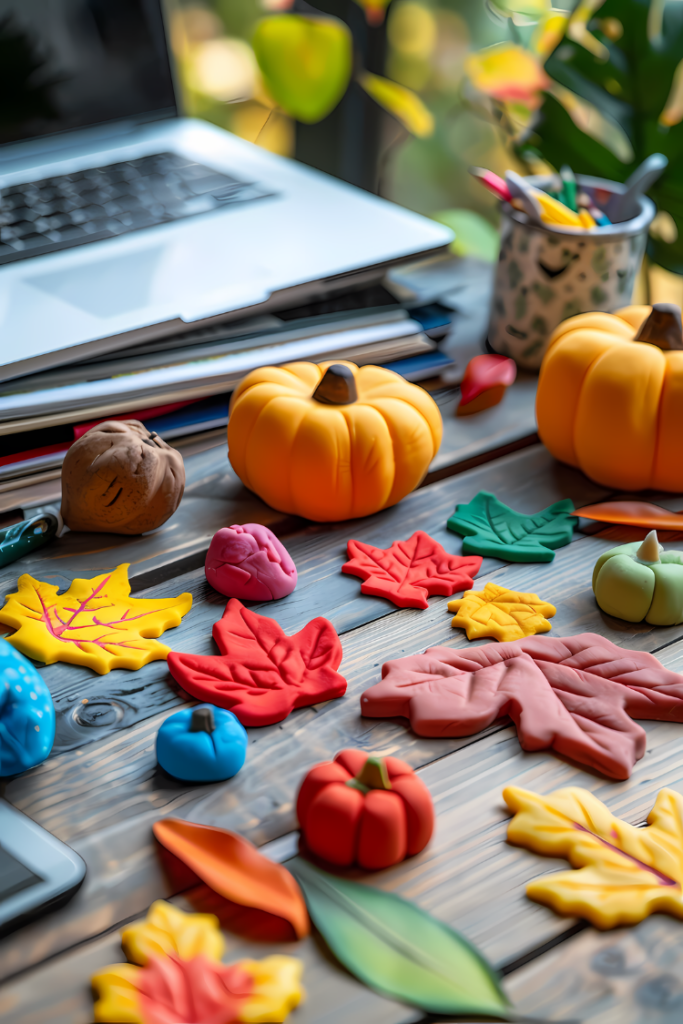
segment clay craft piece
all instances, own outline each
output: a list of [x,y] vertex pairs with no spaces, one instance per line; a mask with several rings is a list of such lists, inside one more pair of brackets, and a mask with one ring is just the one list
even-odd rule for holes
[[645,501],[610,501],[582,507],[573,512],[574,517],[588,519],[593,521],[644,528],[649,530],[653,529],[679,532],[683,532],[683,512],[673,512],[660,506]]
[[71,445],[66,454],[62,469],[62,518],[71,530],[78,531],[138,535],[156,529],[168,520],[180,504],[185,484],[185,473],[182,455],[137,420],[121,421],[111,420],[93,426]]
[[470,415],[499,404],[503,398],[506,390],[516,379],[517,368],[513,359],[500,355],[482,354],[472,358],[467,365],[461,384],[461,398],[455,414],[459,417]]
[[6,529],[0,530],[0,567],[11,563],[28,553],[41,547],[56,536],[59,530],[59,521],[57,517],[49,513],[44,513],[28,520],[13,525]]
[[468,640],[491,637],[503,642],[510,642],[528,636],[549,631],[552,624],[546,620],[556,614],[556,607],[544,601],[535,594],[515,592],[489,582],[482,591],[466,591],[463,597],[449,602],[448,609],[457,613],[452,620],[452,626],[465,629]]
[[248,742],[246,731],[237,718],[229,711],[206,704],[178,711],[160,725],[156,740],[157,761],[163,769],[174,777],[186,782],[217,782],[232,778],[242,767],[245,761]]
[[667,626],[683,622],[683,552],[665,551],[658,542],[657,533],[653,529],[644,540],[614,548],[601,555],[594,568],[592,584],[597,603],[605,613],[630,622],[646,621],[653,625]]
[[612,778],[626,779],[646,749],[646,732],[633,719],[683,722],[683,676],[664,668],[652,654],[624,649],[596,634],[587,633],[565,638],[527,638],[510,643],[490,644],[462,651],[436,646],[421,654],[386,662],[382,667],[382,681],[364,692],[361,698],[361,714],[367,717],[407,717],[418,736],[470,736],[485,728],[504,714],[515,722],[521,747],[528,751],[551,749]]
[[155,640],[167,629],[178,626],[192,604],[192,594],[184,593],[175,598],[141,599],[131,597],[126,564],[122,564],[113,571],[91,579],[74,579],[67,591],[59,595],[59,586],[41,582],[26,574],[18,578],[18,592],[7,595],[5,606],[0,610],[0,622],[18,631],[6,638],[11,645],[33,660],[49,664],[59,661],[88,667],[103,675],[116,668],[138,669],[151,661],[165,659],[171,649]]
[[127,1022],[134,1024],[194,1024],[201,1021],[228,1024],[235,1022],[282,1022],[304,997],[300,982],[303,966],[300,960],[278,954],[259,960],[244,960],[228,965],[220,963],[225,944],[215,916],[210,914],[188,914],[163,901],[156,901],[151,907],[146,920],[122,930],[122,945],[130,963],[105,966],[90,979],[96,997],[94,1016],[97,1022]]
[[165,818],[154,823],[153,832],[157,841],[184,864],[217,894],[241,906],[264,911],[289,923],[296,938],[301,939],[309,935],[310,925],[304,900],[298,885],[291,873],[283,866],[263,856],[252,843],[237,834],[224,829],[200,825],[174,818]]
[[337,521],[366,516],[397,503],[420,484],[441,444],[442,422],[438,407],[428,393],[390,370],[375,366],[358,367],[350,361],[318,364],[301,362],[278,367],[263,367],[248,373],[232,394],[228,431],[229,460],[242,482],[274,509],[320,522]]
[[0,777],[18,774],[34,767],[44,761],[51,752],[55,734],[55,711],[51,695],[38,670],[5,640],[0,638]]
[[683,431],[683,359],[680,309],[674,305],[628,306],[613,314],[590,312],[564,320],[553,333],[541,367],[536,402],[537,428],[542,441],[554,457],[582,470],[591,479],[606,486],[635,492],[647,488],[680,493],[683,489],[683,462],[680,457],[680,438]]
[[173,676],[188,693],[197,698],[231,710],[244,726],[270,725],[283,720],[292,710],[343,696],[347,685],[346,680],[336,670],[342,661],[342,647],[336,632],[329,621],[321,617],[312,620],[294,636],[287,636],[274,620],[252,612],[235,599],[230,599],[222,619],[213,625],[213,636],[222,654],[205,656],[170,652],[168,666]]
[[571,517],[575,507],[571,500],[564,499],[533,515],[519,513],[502,503],[492,493],[481,491],[469,503],[457,505],[454,514],[447,520],[447,528],[465,537],[462,547],[462,552],[499,558],[511,562],[551,562],[554,558],[554,550],[570,543],[577,521]]
[[364,751],[348,749],[337,754],[332,762],[319,763],[307,773],[299,790],[297,801],[297,817],[307,847],[312,853],[337,866],[348,867],[355,863],[367,870],[384,869],[420,852],[430,840],[434,825],[434,812],[430,793],[422,781],[406,763],[396,758],[369,757]]
[[386,598],[399,607],[428,608],[427,597],[431,595],[451,596],[454,592],[474,586],[474,579],[480,568],[482,559],[476,556],[464,557],[449,554],[436,541],[423,531],[416,531],[407,541],[395,541],[387,550],[353,540],[347,542],[348,561],[342,566],[342,572],[362,578],[361,593]]
[[205,572],[207,580],[215,589],[226,596],[242,600],[265,601],[283,598],[293,591],[297,582],[297,570],[286,548],[268,528],[259,524],[250,523],[221,529],[213,537],[205,560]]
[[606,929],[638,923],[653,913],[667,913],[683,919],[683,797],[672,789],[660,789],[645,828],[638,827],[613,816],[609,809],[590,792],[580,788],[565,788],[544,797],[511,785],[503,791],[503,797],[514,815],[508,827],[508,841],[543,855],[566,858],[575,870],[554,873],[531,882],[526,889],[528,898],[549,906],[558,913],[585,918],[597,928]]

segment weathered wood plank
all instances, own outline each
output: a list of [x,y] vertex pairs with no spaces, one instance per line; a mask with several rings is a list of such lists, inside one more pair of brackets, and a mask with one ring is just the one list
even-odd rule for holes
[[[578,504],[606,494],[576,471],[558,465],[541,446],[535,446],[413,493],[396,507],[355,523],[313,525],[286,538],[287,546],[298,567],[299,579],[296,590],[284,600],[254,606],[256,611],[274,618],[288,631],[294,632],[323,612],[340,634],[396,613],[395,607],[387,600],[360,595],[360,581],[339,571],[346,558],[346,541],[351,537],[385,548],[397,539],[408,537],[415,529],[424,529],[449,551],[459,552],[462,541],[446,529],[446,520],[457,502],[467,502],[480,490],[491,490],[518,510],[531,513],[563,497],[572,497]],[[182,700],[164,662],[154,662],[135,673],[118,669],[101,678],[89,669],[60,664],[41,669],[59,712],[55,751],[68,749],[143,720],[146,716],[175,705]],[[142,596],[172,596],[188,589],[194,595],[194,608],[175,631],[169,631],[164,638],[173,649],[201,653],[215,653],[210,628],[222,613],[226,600],[207,584],[201,568],[140,592]],[[77,575],[72,558],[63,561],[70,568],[68,577],[43,572],[43,576],[68,587],[70,574]],[[562,553],[543,569],[544,578],[554,575],[555,569],[566,556]],[[495,559],[485,559],[480,576],[504,565]],[[96,568],[101,573],[117,564],[119,551],[115,549],[116,557]],[[520,589],[533,590],[528,572]],[[532,567],[533,584],[541,567]]]

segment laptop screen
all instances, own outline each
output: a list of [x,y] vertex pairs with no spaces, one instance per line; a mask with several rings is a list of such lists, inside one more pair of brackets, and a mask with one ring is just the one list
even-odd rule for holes
[[0,0],[0,144],[128,118],[156,120],[177,113],[160,0]]

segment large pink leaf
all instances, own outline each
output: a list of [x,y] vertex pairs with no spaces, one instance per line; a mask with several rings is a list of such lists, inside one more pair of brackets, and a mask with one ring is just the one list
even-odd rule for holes
[[646,733],[632,718],[683,722],[683,677],[664,668],[652,654],[622,649],[600,635],[587,633],[565,638],[529,637],[509,643],[495,643],[464,651],[443,647],[430,648],[423,654],[387,662],[382,666],[382,681],[361,696],[361,714],[371,717],[402,716],[409,718],[413,730],[423,736],[467,736],[481,730],[503,715],[509,715],[517,726],[520,743],[525,750],[552,749],[616,779],[629,778],[633,764],[645,753]]
[[230,599],[222,619],[213,626],[213,636],[221,652],[220,656],[204,656],[171,652],[168,661],[170,672],[186,691],[196,697],[232,711],[245,726],[261,726],[281,721],[295,708],[325,701],[342,696],[346,690],[346,680],[336,671],[342,660],[341,644],[332,624],[321,616],[312,620],[294,636],[287,636],[274,620],[257,614],[244,607],[237,599]]

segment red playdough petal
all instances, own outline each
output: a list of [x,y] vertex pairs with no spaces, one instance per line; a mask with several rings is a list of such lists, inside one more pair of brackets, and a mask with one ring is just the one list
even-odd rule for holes
[[430,793],[425,785],[418,776],[412,773],[392,778],[392,791],[400,796],[404,803],[407,825],[407,855],[411,856],[421,851],[427,844],[432,836],[434,825],[434,811]]
[[358,845],[356,859],[359,865],[367,870],[376,870],[396,864],[405,858],[407,850],[407,825],[405,808],[400,795],[393,791],[374,789],[367,793],[358,836]]
[[470,403],[484,392],[497,386],[507,387],[513,383],[516,377],[516,365],[513,359],[501,355],[483,354],[471,359],[467,365],[461,385],[461,404],[466,405]]
[[525,751],[552,749],[617,780],[629,777],[634,763],[645,753],[646,733],[632,718],[683,722],[683,677],[664,668],[652,654],[620,648],[602,636],[588,633],[566,638],[529,637],[509,643],[488,644],[465,652],[440,646],[421,654],[387,663],[382,667],[382,681],[361,696],[361,713],[371,717],[407,716],[415,732],[424,736],[470,736],[505,714],[510,716],[517,726],[520,742]]
[[167,849],[189,867],[203,882],[220,895],[237,904],[266,911],[289,922],[300,939],[309,933],[308,913],[298,883],[287,869],[263,856],[252,844],[242,837],[227,830],[197,824],[173,818],[166,818],[156,822],[153,827],[154,836]]
[[239,1019],[240,1009],[253,990],[253,978],[237,964],[228,966],[210,961],[201,955],[186,962],[171,954],[164,957],[152,957],[138,977],[139,1002],[145,1024],[231,1024]]
[[306,844],[313,853],[333,864],[340,866],[350,866],[354,861],[356,853],[356,838],[364,807],[364,797],[360,791],[344,784],[333,783],[320,791],[310,803],[306,820]]
[[350,559],[342,567],[342,572],[362,578],[361,593],[386,598],[399,607],[427,608],[429,595],[450,596],[457,591],[471,589],[482,562],[481,556],[458,556],[447,553],[440,544],[423,531],[416,531],[407,541],[395,541],[389,549],[380,549],[356,540],[349,540],[346,545]]
[[287,636],[275,621],[246,609],[236,598],[228,602],[223,618],[213,626],[213,634],[222,655],[205,656],[170,652],[167,665],[173,676],[187,692],[198,699],[231,710],[244,726],[262,726],[282,721],[293,709],[344,696],[347,681],[336,670],[342,661],[342,647],[334,627],[325,618],[315,618],[294,636]]
[[335,758],[335,762],[325,762],[318,765],[309,771],[300,789],[297,799],[297,816],[300,826],[304,828],[308,815],[309,807],[320,791],[333,782],[344,783],[351,779],[356,773],[347,771],[342,765],[337,763]]

